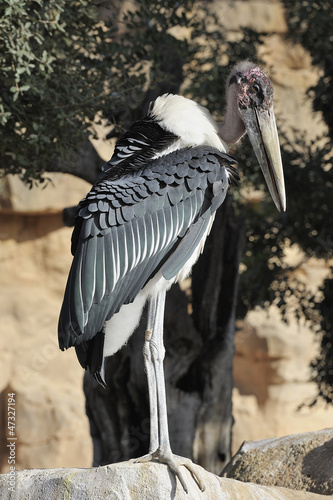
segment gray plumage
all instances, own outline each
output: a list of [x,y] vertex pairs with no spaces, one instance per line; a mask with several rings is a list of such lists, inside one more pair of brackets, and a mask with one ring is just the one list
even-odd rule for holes
[[123,304],[132,302],[141,289],[160,269],[165,280],[172,279],[180,270],[196,248],[208,226],[211,216],[224,201],[230,177],[235,179],[239,176],[233,166],[236,162],[227,154],[207,146],[184,148],[149,162],[143,167],[132,170],[111,181],[113,169],[108,169],[80,204],[72,240],[72,251],[74,258],[67,285],[59,322],[59,341],[61,349],[86,344],[77,353],[84,367],[89,366],[89,359],[83,354],[89,350],[87,343],[103,328],[104,322],[118,312]]

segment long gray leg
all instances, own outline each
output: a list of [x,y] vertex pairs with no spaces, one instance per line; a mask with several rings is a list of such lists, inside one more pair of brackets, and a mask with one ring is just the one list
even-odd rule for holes
[[[173,474],[178,478],[187,493],[188,489],[182,474],[178,466],[182,465],[189,469],[195,478],[201,490],[204,491],[205,487],[198,474],[191,460],[181,457],[176,456],[172,453],[170,445],[168,428],[165,383],[163,364],[165,354],[165,350],[163,342],[163,329],[165,300],[166,292],[160,292],[156,298],[150,298],[148,314],[148,323],[146,334],[144,350],[145,362],[147,373],[150,404],[155,406],[150,408],[151,423],[150,450],[149,454],[137,460],[141,462],[148,461],[156,458],[161,462],[167,464]],[[150,355],[146,352],[150,349]],[[156,441],[158,446],[155,449]],[[155,389],[152,387],[155,383]],[[157,416],[155,409],[157,407]]]
[[158,415],[159,443],[159,450],[163,452],[171,452],[168,427],[165,382],[163,363],[165,355],[165,350],[163,340],[163,328],[164,318],[165,298],[166,292],[161,292],[155,299],[151,299],[154,301],[155,316],[154,319],[153,334],[150,343],[150,349],[154,367],[156,384]]
[[149,397],[150,415],[150,439],[149,454],[155,453],[159,445],[158,415],[157,395],[156,388],[156,380],[154,366],[152,359],[150,346],[155,315],[155,301],[150,298],[148,305],[148,313],[147,328],[145,334],[145,340],[143,350],[144,361],[147,377]]

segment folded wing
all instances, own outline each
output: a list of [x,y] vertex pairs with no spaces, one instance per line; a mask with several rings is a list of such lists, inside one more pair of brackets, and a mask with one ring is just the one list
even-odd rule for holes
[[230,177],[238,177],[232,166],[235,162],[230,156],[210,147],[204,146],[179,150],[147,163],[144,167],[111,180],[112,169],[108,170],[81,202],[72,239],[72,250],[74,257],[67,284],[59,322],[59,345],[63,349],[89,341],[103,328],[104,322],[118,312],[123,304],[131,303],[143,287],[160,269],[165,279],[173,279],[195,250],[209,224],[210,217],[225,199]]

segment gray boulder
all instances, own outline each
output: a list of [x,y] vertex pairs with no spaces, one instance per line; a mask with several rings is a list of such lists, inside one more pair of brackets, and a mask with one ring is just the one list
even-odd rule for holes
[[333,495],[333,428],[319,431],[297,434],[280,438],[245,442],[224,469],[221,475],[226,478],[232,478],[238,480],[270,486],[286,487],[295,490],[303,490],[324,495]]

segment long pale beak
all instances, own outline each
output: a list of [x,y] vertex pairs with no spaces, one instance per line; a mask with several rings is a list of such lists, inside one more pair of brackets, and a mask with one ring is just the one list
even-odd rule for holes
[[286,211],[286,199],[283,170],[279,142],[273,106],[267,110],[259,110],[255,108],[239,109],[251,143],[266,181],[269,191],[276,206],[279,211]]

